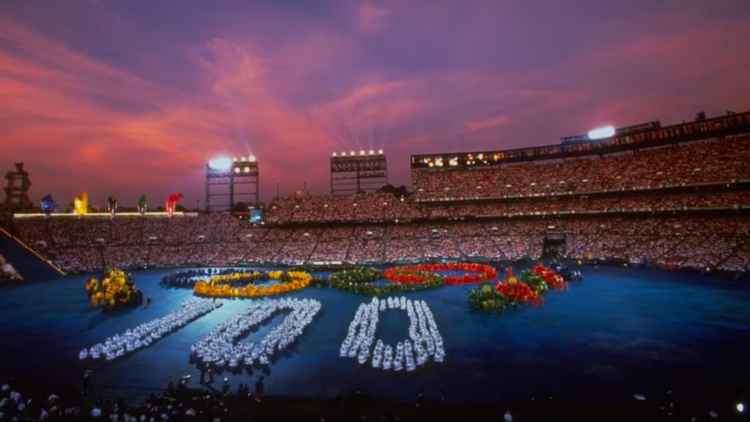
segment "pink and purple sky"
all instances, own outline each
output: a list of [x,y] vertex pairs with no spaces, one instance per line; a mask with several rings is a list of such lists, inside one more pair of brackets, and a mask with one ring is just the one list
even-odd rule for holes
[[261,199],[269,201],[280,183],[282,195],[301,188],[304,181],[313,195],[328,193],[328,163],[331,152],[382,148],[388,153],[391,182],[410,185],[408,162],[410,154],[521,147],[557,143],[562,136],[577,135],[604,124],[623,126],[659,119],[666,124],[693,118],[700,109],[711,115],[750,109],[750,4],[747,0],[658,2],[651,1],[553,0],[508,1],[494,0],[410,0],[406,1],[250,0],[84,0],[76,1],[5,1],[0,4],[0,162],[3,171],[22,160],[33,177],[32,200],[50,193],[62,203],[87,190],[94,204],[103,204],[110,194],[132,207],[144,192],[152,203],[161,203],[170,192],[183,192],[187,208],[204,199],[204,164],[213,157],[255,155],[261,168]]

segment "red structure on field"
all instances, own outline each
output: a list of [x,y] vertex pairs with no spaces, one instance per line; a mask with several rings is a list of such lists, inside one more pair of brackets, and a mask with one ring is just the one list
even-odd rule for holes
[[167,213],[171,215],[175,212],[178,201],[183,198],[183,197],[182,193],[174,193],[170,195],[169,195],[167,199],[165,209]]

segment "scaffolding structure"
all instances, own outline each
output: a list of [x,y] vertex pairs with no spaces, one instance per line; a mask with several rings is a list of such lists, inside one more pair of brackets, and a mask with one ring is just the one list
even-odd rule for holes
[[259,194],[259,167],[255,157],[244,157],[240,159],[234,158],[229,166],[216,166],[209,162],[206,166],[206,189],[205,208],[206,212],[233,210],[236,204],[242,202],[249,206],[256,206],[260,205]]
[[362,150],[358,156],[352,151],[350,155],[333,153],[330,163],[330,173],[331,195],[344,194],[352,194],[360,192],[374,192],[388,184],[387,169],[387,159],[382,150],[376,153],[372,150],[368,153]]
[[6,186],[4,190],[5,195],[3,203],[3,208],[11,212],[24,212],[34,207],[29,198],[28,194],[29,190],[32,185],[28,172],[24,170],[24,163],[15,163],[15,171],[10,170],[6,172],[5,178],[6,182]]

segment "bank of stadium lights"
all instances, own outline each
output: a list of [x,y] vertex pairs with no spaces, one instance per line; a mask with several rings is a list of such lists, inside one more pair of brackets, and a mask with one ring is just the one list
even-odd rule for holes
[[210,160],[209,161],[209,168],[216,170],[225,171],[230,169],[232,165],[232,161],[226,157],[222,157]]
[[237,174],[244,173],[251,173],[251,166],[243,166],[234,163],[252,163],[256,162],[256,156],[250,156],[248,157],[233,158],[223,157],[210,160],[208,164],[211,169],[219,171],[232,171]]
[[592,130],[588,132],[588,138],[591,140],[596,140],[609,138],[615,135],[616,131],[614,127],[610,126],[604,126],[606,127],[597,128]]
[[[375,150],[370,150],[368,151],[362,150],[359,152],[359,156],[376,155],[376,154]],[[343,151],[341,153],[333,152],[332,155],[334,157],[339,157],[337,156],[345,157],[347,156],[347,152]],[[356,151],[351,151],[348,155],[353,157],[357,156]],[[383,155],[384,151],[381,149],[377,151],[377,155]]]

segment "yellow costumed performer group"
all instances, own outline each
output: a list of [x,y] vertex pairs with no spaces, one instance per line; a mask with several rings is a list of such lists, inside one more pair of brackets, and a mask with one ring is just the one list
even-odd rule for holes
[[218,275],[211,277],[208,283],[218,284],[227,283],[236,283],[240,281],[250,279],[254,280],[259,278],[263,274],[257,270],[253,272],[231,273],[233,274]]
[[96,308],[102,308],[102,310],[109,310],[124,306],[140,306],[143,302],[143,293],[131,282],[130,277],[121,270],[113,269],[106,272],[102,277],[101,281],[94,277],[89,278],[86,283],[86,290],[92,304]]
[[311,275],[303,271],[290,271],[284,274],[274,277],[276,272],[269,273],[270,278],[281,279],[282,282],[273,284],[267,287],[262,285],[257,287],[250,282],[246,287],[233,287],[228,284],[221,284],[221,280],[216,280],[225,276],[211,278],[208,282],[202,281],[195,284],[194,291],[197,295],[216,297],[258,297],[281,294],[301,289],[307,287],[312,279]]

